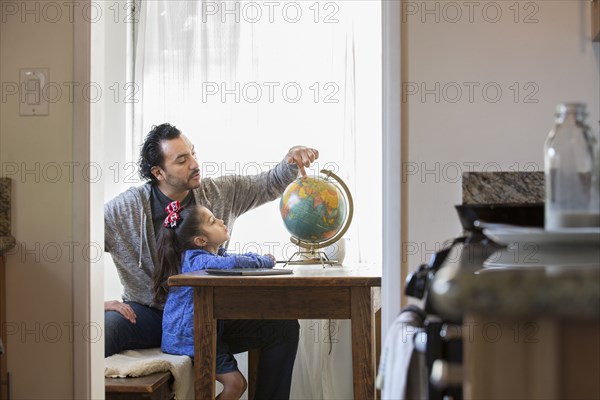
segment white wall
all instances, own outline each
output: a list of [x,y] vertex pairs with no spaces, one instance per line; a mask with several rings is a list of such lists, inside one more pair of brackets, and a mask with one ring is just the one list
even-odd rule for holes
[[[81,252],[81,247],[72,236],[72,184],[69,179],[67,163],[72,159],[72,107],[64,82],[73,82],[73,25],[67,16],[54,20],[54,14],[48,14],[49,20],[44,19],[39,1],[17,2],[0,1],[2,20],[0,24],[0,79],[4,89],[10,84],[19,81],[19,69],[26,67],[49,67],[49,80],[64,88],[63,95],[50,105],[50,116],[19,117],[18,95],[6,95],[0,104],[0,174],[12,178],[12,233],[18,242],[17,246],[6,258],[7,300],[7,332],[8,368],[11,378],[12,399],[54,398],[59,399],[71,398],[73,391],[72,344],[74,335],[82,335],[81,326],[72,325],[72,264],[69,260],[70,242],[74,251]],[[9,15],[7,3],[17,7],[17,15]],[[23,7],[33,10],[32,14],[21,15]],[[81,169],[74,168],[75,174],[81,174]]]
[[[458,235],[461,229],[453,206],[461,203],[461,172],[471,170],[506,171],[543,170],[543,143],[553,123],[555,105],[563,101],[581,101],[588,104],[588,124],[597,133],[600,107],[600,44],[591,42],[590,1],[563,1],[506,2],[404,2],[402,16],[407,26],[403,51],[404,87],[412,91],[404,91],[403,114],[408,120],[403,136],[407,147],[407,156],[403,161],[403,186],[407,191],[407,237],[403,238],[403,259],[410,270],[427,261],[432,253],[441,246],[443,241]],[[422,98],[422,86],[431,91]],[[495,88],[501,88],[502,94],[496,97]],[[462,88],[462,96],[457,95],[456,87]],[[457,19],[457,5],[463,16]],[[432,13],[423,13],[425,5]],[[469,86],[474,90],[470,99]],[[482,92],[486,84],[489,92]]]
[[[101,289],[101,235],[95,235],[102,229],[101,188],[94,183],[101,182],[102,170],[88,159],[96,161],[102,140],[89,144],[86,107],[107,95],[108,88],[98,88],[98,81],[87,85],[89,64],[87,38],[87,27],[113,18],[114,14],[99,12],[99,3],[66,3],[33,1],[17,2],[0,0],[0,74],[2,93],[0,108],[0,174],[13,179],[12,231],[18,246],[7,254],[7,325],[8,370],[10,374],[11,399],[94,397],[103,397],[102,363],[96,360],[103,359],[101,302],[86,298]],[[40,67],[49,68],[49,89],[41,95],[50,101],[49,116],[19,117],[19,68]]]

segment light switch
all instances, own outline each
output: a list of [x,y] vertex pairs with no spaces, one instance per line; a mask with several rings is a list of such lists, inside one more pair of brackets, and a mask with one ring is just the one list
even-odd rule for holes
[[21,94],[20,99],[20,116],[42,116],[49,115],[49,107],[48,100],[45,95],[46,86],[48,82],[48,68],[29,68],[25,69],[20,69],[20,90]]

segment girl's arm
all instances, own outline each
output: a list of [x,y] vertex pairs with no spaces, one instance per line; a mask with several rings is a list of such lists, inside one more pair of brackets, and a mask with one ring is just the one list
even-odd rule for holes
[[262,256],[252,253],[248,253],[240,255],[224,253],[226,254],[221,256],[202,254],[192,258],[189,263],[184,262],[183,272],[187,272],[195,270],[200,270],[209,268],[216,269],[247,268],[272,268],[275,264],[272,258],[268,256]]
[[262,256],[255,253],[246,253],[244,254],[236,257],[242,257],[246,258],[246,257],[251,259],[257,264],[256,268],[273,268],[275,265],[275,261],[274,257],[270,255],[266,255]]

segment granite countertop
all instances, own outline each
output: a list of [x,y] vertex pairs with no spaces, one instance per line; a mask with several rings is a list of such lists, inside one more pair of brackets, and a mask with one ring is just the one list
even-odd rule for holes
[[544,172],[535,171],[537,172],[465,172],[462,176],[462,200],[463,204],[522,204],[543,203],[545,194],[544,183]]
[[6,251],[12,249],[15,245],[15,240],[11,233],[11,205],[10,178],[0,178],[0,255]]
[[477,272],[442,270],[437,274],[432,286],[432,300],[435,307],[441,314],[456,318],[468,313],[515,318],[528,318],[540,316],[547,316],[563,318],[600,319],[600,264],[596,267],[590,266],[578,268],[546,269],[544,267],[532,268],[517,267],[513,269],[499,269],[481,270]]
[[[600,258],[597,266],[591,265],[577,268],[573,267],[516,266],[505,268],[483,268],[483,258],[467,268],[452,265],[441,268],[436,275],[430,289],[431,302],[440,314],[453,318],[458,318],[468,313],[515,318],[528,318],[540,316],[549,316],[563,318],[600,319]],[[493,173],[471,172],[463,174],[463,204],[485,204],[538,203],[544,201],[544,172],[505,172]]]

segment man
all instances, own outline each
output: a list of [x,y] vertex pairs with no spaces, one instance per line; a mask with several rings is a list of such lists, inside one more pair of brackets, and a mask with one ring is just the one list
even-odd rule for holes
[[[124,288],[123,302],[114,300],[105,302],[105,355],[109,356],[118,352],[129,349],[160,347],[162,326],[162,309],[165,304],[156,304],[153,299],[152,285],[152,275],[157,258],[156,236],[167,215],[165,208],[171,201],[180,201],[183,206],[194,204],[205,205],[232,230],[236,217],[254,208],[279,197],[285,189],[298,175],[298,170],[306,177],[305,169],[319,156],[317,150],[300,146],[291,148],[285,158],[271,170],[252,176],[227,176],[214,179],[200,179],[200,171],[193,144],[177,129],[168,123],[153,127],[147,136],[141,150],[139,164],[141,176],[150,181],[142,186],[131,188],[106,204],[104,209],[105,219],[105,251],[111,253]],[[298,321],[272,321],[265,336],[265,327],[258,327],[260,339],[264,342],[266,336],[269,343],[259,343],[259,347],[279,347],[277,354],[294,352],[291,358],[263,361],[277,366],[271,371],[273,383],[279,379],[278,388],[266,388],[265,392],[277,393],[288,392],[298,341]],[[269,370],[267,365],[262,365],[259,370]]]

